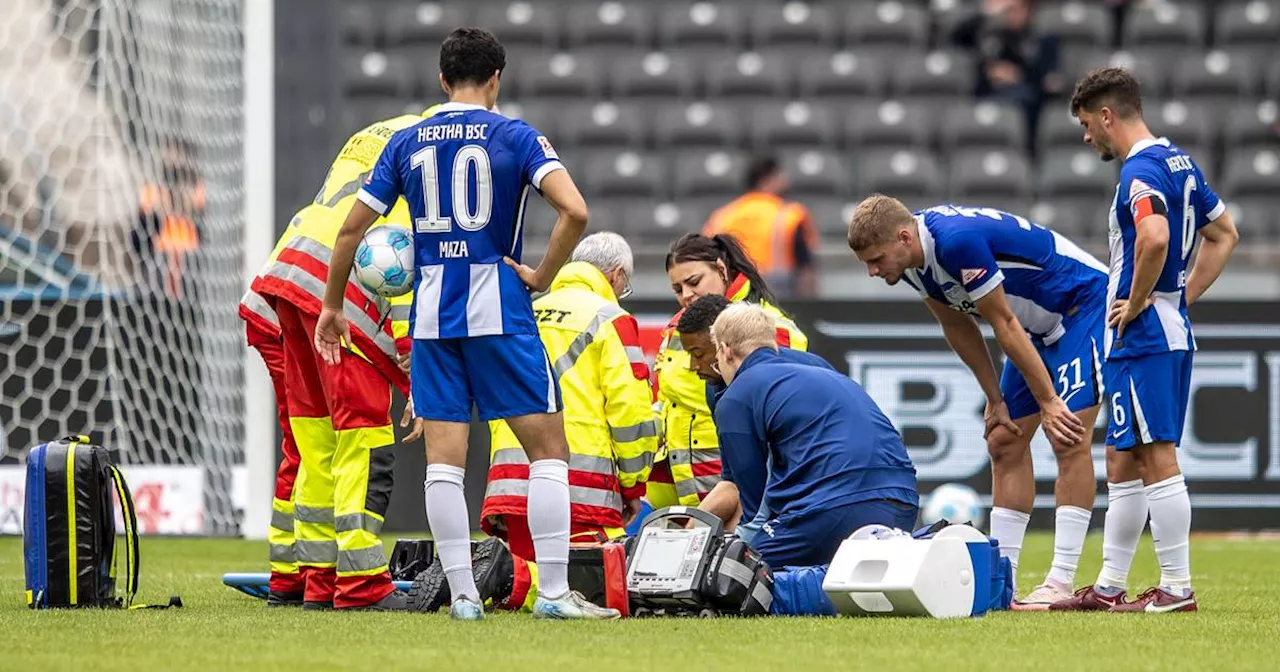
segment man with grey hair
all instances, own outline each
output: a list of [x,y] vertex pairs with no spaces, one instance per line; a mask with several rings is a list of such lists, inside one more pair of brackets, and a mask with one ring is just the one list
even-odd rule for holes
[[758,306],[740,302],[723,310],[712,328],[718,370],[728,386],[716,406],[714,417],[722,452],[722,478],[727,481],[765,482],[764,505],[774,516],[762,525],[752,544],[772,567],[822,565],[830,562],[841,542],[860,527],[877,524],[910,531],[915,525],[918,508],[915,471],[898,431],[858,383],[833,370],[794,362],[780,356],[774,341],[774,321]]
[[620,300],[628,298],[632,291],[630,283],[633,275],[633,256],[631,248],[625,239],[617,233],[605,231],[592,234],[584,238],[572,252],[570,262],[586,262],[603,273],[614,291],[616,298]]

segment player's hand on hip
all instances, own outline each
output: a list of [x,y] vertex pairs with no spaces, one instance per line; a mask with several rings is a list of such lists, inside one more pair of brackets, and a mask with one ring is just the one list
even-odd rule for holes
[[1020,438],[1023,434],[1023,430],[1011,419],[1006,403],[1002,400],[995,403],[988,401],[984,413],[984,440],[999,425]]
[[1049,401],[1041,405],[1041,422],[1050,439],[1060,444],[1069,446],[1077,444],[1084,439],[1087,429],[1079,418],[1075,416],[1060,397],[1055,396]]
[[401,442],[405,444],[410,444],[416,441],[422,437],[425,429],[425,424],[426,420],[422,418],[413,417],[411,408],[407,408],[405,412],[405,417],[402,419],[401,426],[405,427],[412,423],[412,429]]
[[522,282],[530,289],[536,292],[540,292],[545,291],[548,287],[540,286],[536,270],[526,265],[519,263],[508,257],[504,257],[503,260],[506,265],[514,270]]
[[1122,337],[1124,330],[1128,324],[1136,319],[1146,308],[1154,303],[1154,297],[1149,297],[1137,302],[1128,299],[1117,299],[1110,308],[1108,318],[1108,325],[1116,330],[1116,338]]
[[350,327],[342,312],[324,306],[317,321],[314,338],[314,346],[324,361],[332,365],[338,364],[341,360],[341,352],[344,346],[351,342]]

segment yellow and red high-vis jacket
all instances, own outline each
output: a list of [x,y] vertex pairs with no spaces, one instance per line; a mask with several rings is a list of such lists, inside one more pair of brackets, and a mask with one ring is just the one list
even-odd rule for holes
[[[657,448],[659,424],[652,408],[648,365],[641,350],[636,319],[618,305],[616,296],[602,272],[586,262],[566,263],[552,283],[549,293],[533,302],[540,336],[558,378],[563,398],[565,431],[570,450],[569,476],[572,522],[622,528],[623,501],[642,498]],[[527,516],[528,458],[508,425],[502,421],[491,421],[491,463],[481,525],[491,532],[494,517],[504,515]]]
[[[322,306],[330,256],[340,228],[355,201],[355,195],[371,172],[382,150],[395,132],[419,123],[425,116],[409,114],[373,123],[350,137],[331,166],[321,189],[312,203],[296,213],[240,304],[240,317],[265,331],[279,332],[278,321],[266,297],[284,300],[313,315],[318,315]],[[408,381],[397,365],[396,356],[409,350],[408,321],[413,292],[390,299],[383,298],[365,288],[352,277],[346,287],[344,313],[352,329],[353,349],[373,364],[396,386],[407,393]],[[393,224],[412,227],[407,203],[400,199],[386,217],[378,219],[374,226]]]
[[[665,481],[669,473],[681,505],[696,506],[720,479],[721,467],[719,445],[713,418],[706,400],[706,384],[691,368],[690,356],[684,351],[675,327],[681,315],[677,313],[664,332],[655,364],[657,374],[655,383],[665,443],[665,463],[655,470],[654,481]],[[761,301],[760,307],[775,318],[778,346],[807,351],[808,337],[774,305]],[[732,302],[746,300],[751,291],[750,280],[740,274],[729,286],[725,296]]]

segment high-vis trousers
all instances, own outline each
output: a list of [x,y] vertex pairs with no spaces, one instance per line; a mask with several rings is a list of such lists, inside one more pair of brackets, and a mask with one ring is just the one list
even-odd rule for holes
[[272,515],[268,535],[270,568],[269,591],[282,594],[303,592],[304,584],[296,561],[294,531],[294,489],[300,461],[288,414],[288,390],[285,373],[286,362],[284,345],[280,336],[266,332],[250,323],[246,323],[246,334],[248,345],[256,349],[262,358],[271,378],[276,398],[277,414],[283,439],[281,447],[282,459],[277,471],[275,491],[272,504]]
[[331,602],[337,608],[366,606],[380,600],[393,590],[383,546],[379,536],[392,489],[394,435],[390,419],[391,385],[371,363],[346,350],[339,365],[328,365],[312,347],[316,318],[283,301],[276,302],[286,352],[289,418],[302,462],[295,490],[294,528],[297,561],[306,582],[305,600],[309,602]]

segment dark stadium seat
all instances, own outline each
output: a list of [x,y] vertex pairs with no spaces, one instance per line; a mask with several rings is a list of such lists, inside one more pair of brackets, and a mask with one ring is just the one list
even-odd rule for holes
[[376,6],[366,3],[350,2],[344,4],[341,10],[340,25],[344,42],[350,45],[367,48],[382,47],[384,40],[384,17],[379,14]]
[[741,97],[764,99],[788,98],[793,75],[788,69],[788,62],[779,55],[755,52],[742,52],[712,58],[707,61],[705,76],[706,89],[709,96],[722,98]]
[[1105,240],[1107,236],[1109,203],[1101,203],[1095,200],[1050,200],[1037,202],[1024,214],[1031,221],[1046,227],[1078,243],[1089,241]]
[[759,5],[750,14],[751,41],[756,49],[810,50],[827,47],[834,42],[839,25],[832,5],[828,3],[781,2]]
[[603,47],[611,47],[617,49],[641,49],[651,44],[653,32],[653,15],[651,6],[642,0],[633,0],[629,2],[610,1],[592,5],[576,5],[561,15],[562,20],[566,23],[568,44],[575,49]]
[[1024,150],[1026,146],[1026,129],[1023,111],[1015,107],[988,101],[958,104],[942,114],[941,143],[944,152],[966,147],[985,148],[1007,148]]
[[1028,199],[1033,191],[1030,167],[1025,151],[993,148],[961,150],[952,155],[950,171],[950,192],[952,200],[980,203],[992,198],[1011,199]]
[[594,61],[581,58],[569,53],[557,53],[524,59],[518,64],[516,72],[519,82],[519,90],[522,97],[552,98],[578,100],[598,98],[602,92],[605,75]]
[[933,153],[919,148],[904,147],[895,149],[879,149],[859,156],[860,160],[858,196],[879,192],[898,198],[913,209],[933,205],[945,200],[944,180],[937,160]]
[[745,111],[738,107],[717,101],[699,102],[670,102],[659,108],[653,118],[655,145],[664,148],[703,147],[717,147],[726,148],[743,142],[746,136],[744,129],[746,121],[743,117]]
[[638,107],[607,101],[598,101],[565,104],[559,107],[559,133],[556,137],[556,142],[564,146],[593,147],[629,147],[637,149],[646,142],[647,130],[650,121]]
[[828,150],[816,149],[786,151],[782,153],[781,161],[790,184],[789,197],[802,201],[812,196],[842,196],[851,193],[854,185],[853,176],[853,169],[846,157]]
[[610,80],[614,95],[620,98],[634,98],[657,99],[665,102],[670,99],[687,100],[693,97],[699,82],[695,61],[688,55],[657,51],[629,54],[615,61]]
[[1105,49],[1110,46],[1113,32],[1112,15],[1108,9],[1097,5],[1079,1],[1058,4],[1046,4],[1037,10],[1034,20],[1035,29],[1040,33],[1056,35],[1062,48],[1069,49],[1080,47],[1094,49]]
[[857,203],[855,199],[823,198],[805,198],[802,203],[810,210],[812,223],[824,241],[830,241],[830,245],[842,249],[847,249],[846,244],[848,229],[848,224],[852,217],[853,210]]
[[1280,224],[1280,199],[1275,198],[1268,199],[1247,198],[1239,200],[1228,199],[1228,209],[1232,216],[1234,223],[1241,235],[1241,242],[1246,246],[1268,242],[1275,237]]
[[1261,64],[1280,56],[1280,3],[1273,0],[1238,0],[1228,3],[1220,2],[1214,27],[1214,44],[1235,54],[1251,57]]
[[934,101],[943,104],[949,99],[965,99],[971,97],[974,89],[974,67],[970,58],[958,52],[936,51],[928,53],[912,53],[897,60],[892,64],[891,87],[894,95],[901,98],[911,98]]
[[532,2],[518,0],[511,2],[488,2],[476,3],[477,7],[474,23],[493,32],[507,49],[524,46],[550,49],[559,47],[559,32],[565,22],[562,4],[552,2]]
[[1223,143],[1227,153],[1232,153],[1238,148],[1246,148],[1264,146],[1280,147],[1280,105],[1275,101],[1241,103],[1232,108],[1226,117],[1223,129]]
[[908,146],[923,147],[930,143],[932,136],[932,123],[930,111],[922,106],[892,100],[879,103],[868,103],[851,106],[844,120],[845,146],[858,150],[877,147],[889,147]]
[[1266,73],[1265,89],[1267,97],[1272,100],[1280,100],[1280,57],[1271,61]]
[[1240,100],[1253,98],[1257,91],[1258,75],[1254,65],[1247,57],[1217,50],[1202,54],[1189,54],[1178,61],[1178,65],[1172,72],[1170,90],[1175,97],[1196,98],[1214,103],[1221,107],[1229,107]]
[[1158,53],[1163,56],[1176,58],[1205,44],[1207,23],[1204,8],[1197,3],[1184,1],[1180,2],[1138,3],[1131,6],[1125,20],[1122,32],[1122,44],[1126,49],[1139,50],[1149,53]]
[[692,49],[705,53],[724,53],[740,47],[744,44],[746,17],[751,8],[734,3],[716,3],[701,1],[692,2],[676,0],[665,4],[653,3],[662,7],[658,18],[659,43],[668,48]]
[[430,49],[437,56],[433,62],[438,62],[439,45],[450,32],[459,26],[471,25],[472,14],[468,3],[448,2],[422,2],[398,0],[394,3],[359,3],[350,1],[343,3],[348,9],[360,5],[375,8],[385,7],[385,17],[378,17],[376,21],[384,21],[387,43],[391,46],[404,46],[421,45]]
[[1067,101],[1051,101],[1042,108],[1038,126],[1038,147],[1043,151],[1055,148],[1077,149],[1085,146],[1083,142],[1084,131],[1076,117],[1071,114]]
[[338,114],[336,121],[342,140],[375,121],[410,112],[422,112],[417,105],[407,104],[405,98],[401,97],[365,96],[367,97],[355,97],[345,101]]
[[[1144,98],[1163,97],[1167,94],[1170,71],[1176,63],[1176,58],[1171,58],[1157,51],[1153,52],[1122,50],[1110,53],[1100,52],[1087,58],[1079,67],[1078,75],[1082,76],[1091,69],[1105,67],[1122,67],[1132,72],[1139,82]],[[1190,53],[1199,53],[1194,50]]]
[[562,104],[557,102],[539,101],[535,99],[527,102],[499,102],[499,111],[506,116],[521,119],[550,139],[552,143],[560,143],[560,124]]
[[666,246],[685,233],[700,231],[715,208],[725,204],[725,199],[684,199],[678,202],[664,201],[631,201],[625,209],[625,222],[627,238],[631,241]]
[[730,150],[711,149],[678,151],[674,156],[674,173],[673,192],[677,198],[692,197],[719,197],[728,200],[746,191],[745,184],[747,157],[741,153]]
[[815,146],[825,148],[835,147],[838,131],[838,119],[832,107],[802,101],[770,102],[752,108],[750,126],[753,145],[764,150],[794,146]]
[[417,88],[416,83],[407,61],[403,56],[377,51],[369,51],[361,53],[354,52],[345,57],[343,61],[344,74],[343,89],[347,97],[366,96],[398,96],[406,99],[412,96]]
[[606,197],[610,196],[660,198],[666,194],[669,174],[668,162],[664,155],[638,151],[596,150],[588,153],[584,150],[583,170],[577,179],[586,186],[586,191],[595,196]]
[[883,52],[921,50],[926,46],[929,36],[929,16],[920,3],[895,0],[878,2],[839,3],[848,7],[843,25],[845,40],[850,46]]
[[1235,199],[1258,197],[1268,197],[1275,198],[1280,192],[1280,150],[1273,148],[1238,148],[1226,158],[1226,163],[1222,179],[1218,182],[1217,191],[1224,196]]
[[[1214,122],[1214,112],[1211,106],[1194,100],[1144,101],[1144,117],[1150,129],[1157,137],[1167,136],[1176,144],[1189,152],[1194,148],[1211,147],[1217,140],[1217,126]],[[1193,153],[1193,159],[1202,160],[1199,155]]]
[[[526,205],[524,223],[524,230],[526,246],[529,240],[546,238],[554,228],[557,218],[557,213],[544,199],[534,194],[530,194]],[[593,200],[591,210],[591,219],[595,221],[596,215]],[[581,178],[575,177],[580,183]]]
[[1075,150],[1057,150],[1046,152],[1040,166],[1037,181],[1037,191],[1040,197],[1046,199],[1083,197],[1105,203],[1114,195],[1118,178],[1118,162],[1102,162],[1094,150],[1085,145]]
[[797,74],[799,94],[805,97],[860,98],[878,98],[886,88],[887,72],[879,60],[870,53],[855,51],[825,52],[819,51],[805,56],[800,60]]

